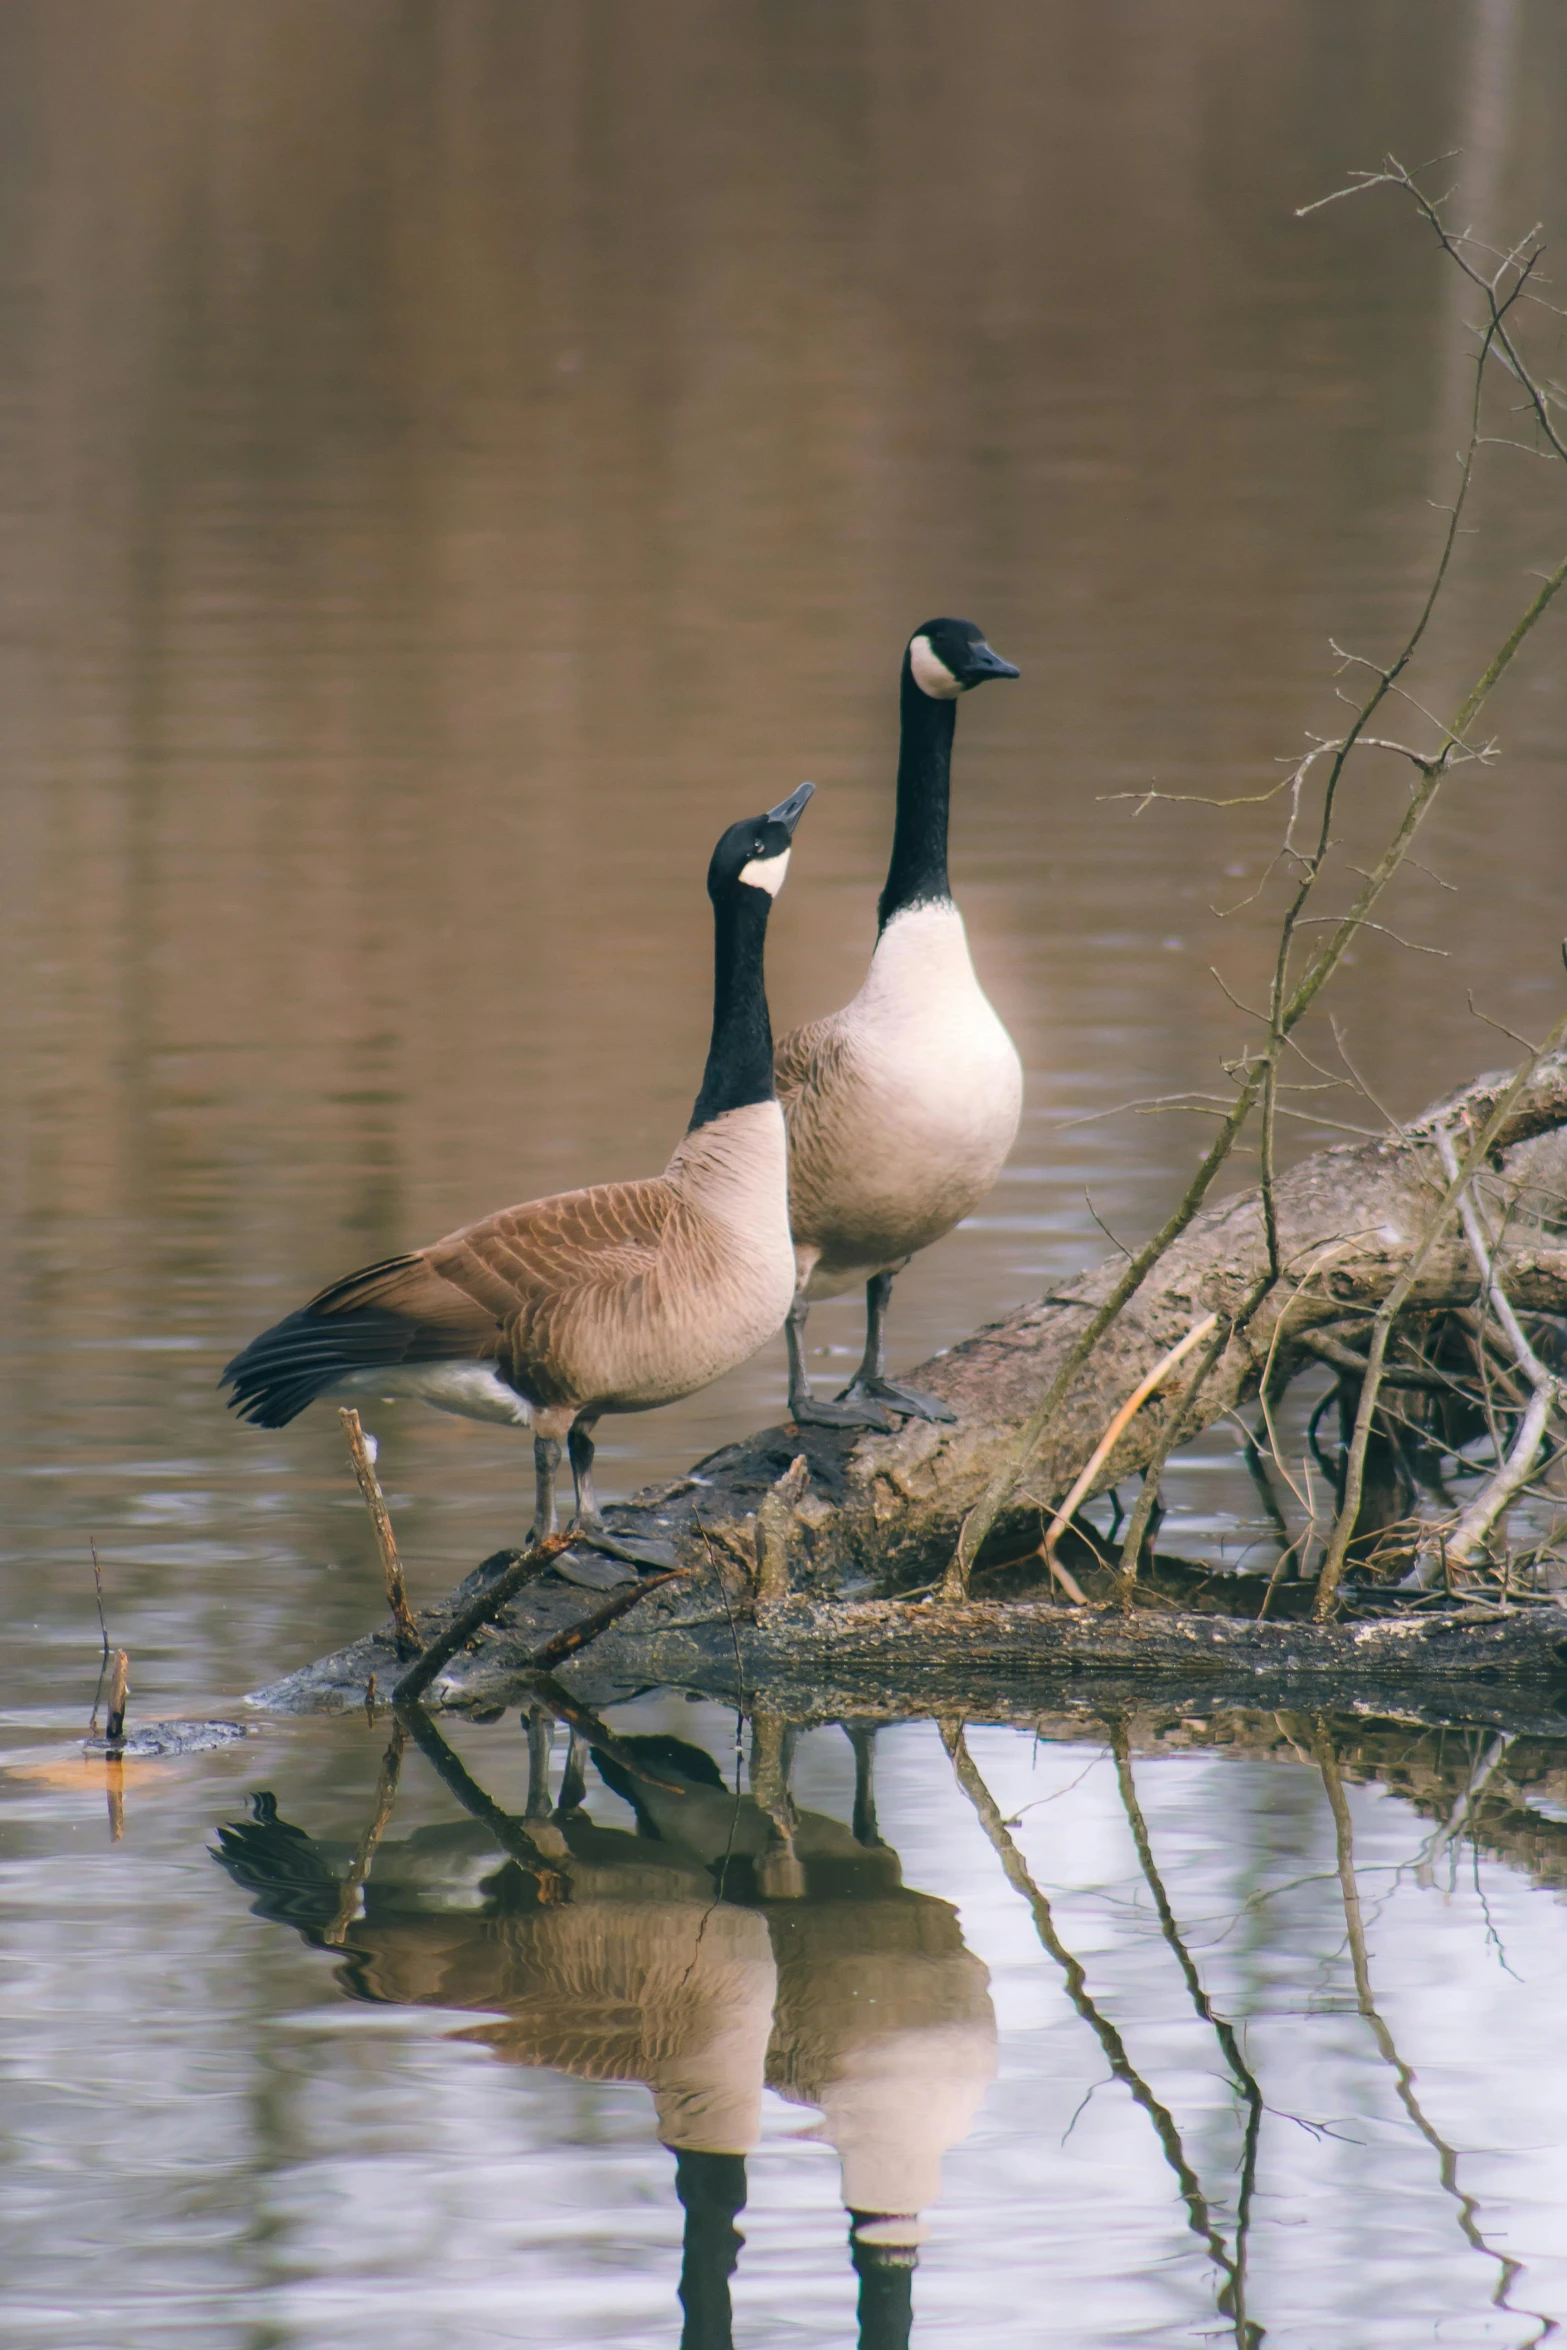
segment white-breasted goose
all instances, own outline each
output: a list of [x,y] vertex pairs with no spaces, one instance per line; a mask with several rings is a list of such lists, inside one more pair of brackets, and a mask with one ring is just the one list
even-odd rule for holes
[[659,1544],[627,1545],[604,1533],[593,1488],[593,1428],[601,1414],[644,1411],[694,1392],[753,1354],[786,1320],[796,1281],[788,1218],[786,1137],[776,1092],[763,964],[768,915],[787,868],[792,835],[814,787],[807,782],[772,811],[729,827],[715,848],[707,876],[715,927],[715,1010],[706,1070],[688,1129],[660,1177],[571,1191],[504,1210],[417,1251],[351,1273],[253,1341],[224,1370],[232,1408],[260,1427],[283,1427],[316,1399],[414,1398],[461,1416],[533,1429],[536,1487],[533,1540],[555,1530],[554,1488],[562,1438],[569,1446],[579,1524],[595,1547],[639,1563],[668,1563]]
[[[789,1130],[791,1206],[799,1285],[787,1326],[790,1412],[796,1423],[891,1428],[894,1412],[951,1421],[948,1407],[884,1374],[884,1323],[893,1277],[911,1258],[970,1214],[994,1183],[1017,1132],[1022,1096],[1021,1066],[1011,1039],[979,986],[948,880],[947,845],[950,768],[957,698],[988,679],[1020,674],[992,651],[973,622],[938,617],[914,632],[903,658],[900,687],[901,739],[893,848],[879,907],[879,934],[865,983],[846,1008],[787,1034],[775,1053],[778,1088]],[[866,1343],[860,1370],[836,1403],[813,1398],[804,1370],[803,1331],[810,1303],[863,1284],[867,1295]]]

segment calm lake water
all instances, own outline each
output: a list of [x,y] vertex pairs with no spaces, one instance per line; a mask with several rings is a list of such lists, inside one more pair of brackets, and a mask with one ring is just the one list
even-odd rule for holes
[[[980,970],[1024,1052],[1029,1102],[1014,1162],[986,1207],[898,1282],[892,1360],[909,1364],[1097,1256],[1162,1213],[1200,1146],[1192,1119],[1089,1115],[1219,1078],[1264,982],[1277,810],[1147,807],[1117,793],[1254,794],[1336,716],[1334,645],[1385,656],[1424,592],[1463,420],[1465,310],[1415,221],[1387,196],[1293,217],[1357,166],[1430,157],[1483,236],[1567,230],[1567,19],[1545,0],[976,1],[957,16],[880,1],[358,1],[217,11],[198,0],[14,0],[0,15],[0,988],[1,1921],[7,2339],[71,2350],[677,2342],[683,2213],[653,2094],[677,2057],[755,2117],[732,2320],[737,2344],[854,2343],[921,2342],[1523,2346],[1567,2323],[1566,1755],[1547,1738],[1250,1720],[1224,1740],[1153,1714],[1126,1734],[1090,1719],[973,1728],[970,1749],[1048,1914],[1009,1878],[931,1723],[893,1723],[876,1742],[880,1844],[854,1838],[855,1751],[830,1723],[801,1735],[795,1791],[821,1824],[800,1902],[728,1876],[699,1837],[651,1837],[593,1769],[555,1904],[413,1750],[357,1914],[334,1926],[347,1862],[375,1807],[385,1724],[273,1723],[230,1752],[126,1773],[120,1839],[78,1747],[97,1670],[90,1537],[141,1717],[221,1710],[380,1612],[372,1544],[328,1414],[270,1436],[233,1425],[214,1380],[235,1346],[331,1275],[538,1191],[661,1166],[695,1092],[707,1014],[706,854],[724,823],[817,780],[769,956],[780,1026],[841,1002],[863,970],[889,828],[898,655],[927,613],[971,612],[1024,676],[961,712],[952,859]],[[1354,955],[1333,1009],[1371,1092],[1406,1113],[1512,1051],[1471,1012],[1537,1034],[1559,1007],[1567,681],[1555,618],[1493,704],[1503,759],[1454,783],[1387,918]],[[385,1412],[382,1468],[420,1597],[521,1531],[529,1463],[505,1432]],[[1560,549],[1567,503],[1538,459],[1497,448],[1417,690],[1451,709]],[[698,1398],[603,1430],[603,1487],[622,1494],[779,1413],[782,1342]],[[1260,1534],[1232,1435],[1218,1431],[1185,1460],[1168,1545],[1233,1558]],[[730,2173],[688,2161],[690,2350],[719,2344]],[[920,2256],[848,2248],[839,2159],[852,2132],[876,2191],[920,2201]],[[507,1814],[523,1810],[526,1745],[514,1718],[451,1741]],[[733,1720],[663,1694],[616,1717],[735,1764]],[[1395,768],[1368,767],[1346,813],[1347,861],[1400,801]],[[850,1301],[812,1316],[823,1378],[859,1347]],[[1295,1149],[1370,1113],[1344,1094],[1305,1101]]]

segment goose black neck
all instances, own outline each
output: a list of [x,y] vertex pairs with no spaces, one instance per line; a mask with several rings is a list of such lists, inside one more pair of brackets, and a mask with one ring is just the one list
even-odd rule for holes
[[951,755],[955,728],[956,700],[935,700],[917,686],[906,653],[900,687],[901,732],[894,839],[887,878],[878,907],[881,929],[897,914],[915,906],[950,902],[947,843]]
[[772,900],[766,891],[739,883],[724,891],[715,902],[715,980],[713,1028],[705,1073],[688,1132],[731,1110],[775,1098],[772,1037],[764,980],[764,946]]

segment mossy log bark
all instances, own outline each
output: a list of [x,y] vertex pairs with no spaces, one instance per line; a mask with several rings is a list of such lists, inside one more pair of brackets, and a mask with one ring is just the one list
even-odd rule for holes
[[[1536,1679],[1567,1667],[1560,1611],[1542,1607],[1463,1641],[1419,1623],[1315,1628],[1165,1612],[1122,1620],[1042,1604],[919,1608],[868,1599],[928,1584],[946,1566],[965,1514],[1004,1460],[1083,1321],[1117,1277],[1113,1260],[983,1330],[912,1374],[957,1412],[952,1426],[912,1421],[890,1436],[777,1426],[713,1455],[675,1485],[642,1495],[613,1513],[619,1530],[672,1538],[690,1575],[631,1611],[588,1652],[626,1684],[676,1680],[747,1682],[796,1665],[840,1673],[853,1656],[872,1677],[983,1663],[998,1672],[1157,1670],[1216,1670],[1222,1651],[1242,1675],[1316,1670],[1367,1677],[1462,1670]],[[1279,1180],[1275,1197],[1281,1272],[1246,1331],[1232,1335],[1202,1394],[1203,1425],[1317,1362],[1312,1340],[1350,1347],[1410,1260],[1445,1186],[1433,1132],[1481,1124],[1506,1089],[1507,1076],[1485,1077],[1433,1107],[1403,1132],[1318,1152]],[[1200,1318],[1235,1314],[1268,1267],[1260,1196],[1252,1190],[1202,1212],[1164,1258],[1083,1368],[994,1532],[989,1554],[1000,1559],[1038,1535],[1042,1512],[1070,1488],[1120,1403]],[[1507,1213],[1496,1269],[1518,1309],[1567,1313],[1567,1055],[1541,1065],[1498,1140],[1492,1168]],[[434,1703],[498,1703],[501,1683],[594,1602],[557,1573],[527,1588],[433,1685]],[[385,1695],[398,1677],[396,1651],[378,1635],[256,1694],[258,1703],[286,1708],[359,1702],[370,1671]],[[1456,1220],[1427,1258],[1408,1310],[1417,1316],[1474,1304],[1479,1278]],[[1171,1401],[1155,1396],[1133,1420],[1094,1480],[1099,1491],[1140,1470],[1157,1443]],[[482,1571],[420,1623],[426,1641],[483,1585]]]

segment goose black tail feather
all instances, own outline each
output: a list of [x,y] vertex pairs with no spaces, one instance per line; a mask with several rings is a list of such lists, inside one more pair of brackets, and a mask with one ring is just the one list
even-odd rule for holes
[[221,1376],[220,1386],[233,1388],[229,1407],[256,1427],[284,1427],[348,1372],[389,1368],[438,1350],[419,1344],[427,1334],[410,1317],[366,1301],[364,1291],[419,1265],[419,1259],[401,1256],[363,1269],[323,1290],[313,1301],[262,1333],[230,1361]]

